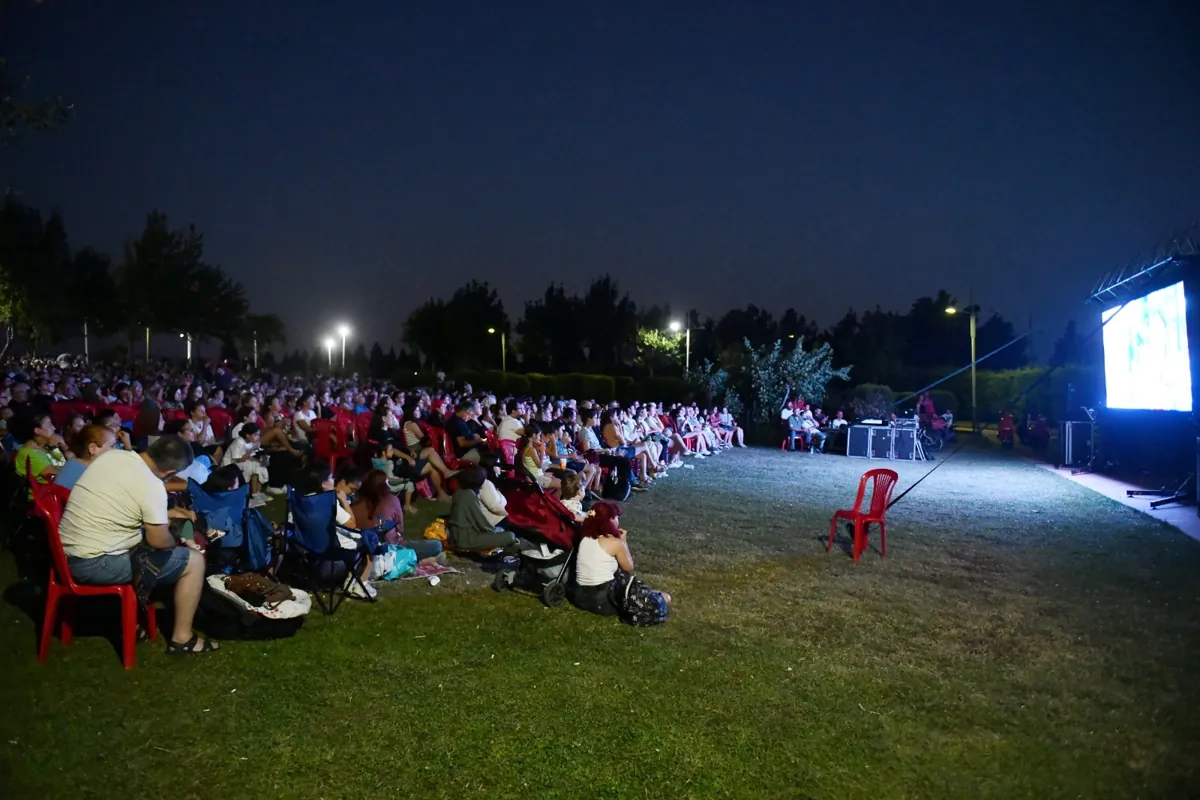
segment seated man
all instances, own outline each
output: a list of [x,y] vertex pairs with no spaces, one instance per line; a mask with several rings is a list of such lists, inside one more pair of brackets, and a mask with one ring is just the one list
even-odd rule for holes
[[171,655],[190,655],[218,650],[218,643],[198,637],[191,627],[204,582],[205,558],[198,550],[178,545],[168,526],[171,519],[196,519],[192,511],[178,508],[168,510],[164,481],[192,464],[193,456],[189,443],[178,436],[165,435],[156,440],[144,453],[112,450],[97,457],[76,483],[60,523],[60,536],[72,576],[78,583],[94,585],[115,585],[132,583],[135,560],[142,571],[142,581],[153,578],[155,584],[174,584],[175,618],[173,632],[166,646]]
[[811,409],[796,413],[801,423],[800,433],[805,439],[811,453],[823,453],[823,449],[826,438],[826,434],[818,427]]
[[477,433],[473,432],[468,421],[475,407],[475,403],[471,401],[461,401],[457,406],[454,415],[447,420],[445,426],[446,431],[449,435],[456,456],[460,459],[477,462],[481,460],[481,448],[485,443],[485,439]]
[[789,450],[795,450],[798,437],[807,443],[809,438],[805,435],[804,417],[803,412],[796,411],[789,416],[785,422],[788,429],[789,443]]

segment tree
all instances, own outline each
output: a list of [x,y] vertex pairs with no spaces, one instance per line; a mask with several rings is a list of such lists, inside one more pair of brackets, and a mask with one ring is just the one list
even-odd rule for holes
[[145,228],[138,238],[125,242],[123,262],[117,271],[118,293],[126,312],[131,340],[144,329],[185,333],[199,340],[217,339],[229,348],[238,337],[244,338],[248,305],[242,285],[226,276],[220,268],[206,263],[203,258],[203,238],[193,224],[182,230],[171,230],[165,214],[154,210],[147,217]]
[[59,97],[33,101],[22,99],[22,94],[29,81],[27,76],[18,77],[13,73],[5,59],[0,58],[0,145],[9,143],[17,139],[24,130],[41,130],[52,127],[66,120],[72,111],[72,106]]
[[657,328],[640,328],[637,332],[637,363],[645,369],[652,378],[657,370],[661,372],[678,370],[681,364],[683,345],[683,334],[665,332]]
[[815,402],[823,399],[829,382],[836,379],[848,380],[851,367],[836,368],[832,367],[833,351],[827,342],[806,351],[801,344],[788,350],[780,339],[768,348],[757,348],[747,339],[744,344],[749,358],[749,372],[755,399],[755,418],[763,424],[773,420],[786,396],[802,396]]
[[578,361],[581,355],[582,341],[581,330],[582,302],[577,296],[567,295],[562,285],[552,283],[545,291],[542,299],[526,302],[523,316],[515,327],[519,337],[518,349],[526,365],[564,372],[572,368]]
[[635,346],[637,330],[637,307],[627,294],[621,295],[617,282],[606,274],[593,281],[582,301],[582,317],[579,322],[582,331],[587,360],[610,372],[615,372],[626,352]]
[[778,331],[773,317],[769,312],[754,305],[749,305],[743,309],[731,309],[716,324],[716,336],[721,349],[740,347],[742,342],[748,340],[756,347],[762,347],[778,338]]
[[448,338],[451,334],[451,326],[446,310],[446,303],[440,299],[431,299],[422,304],[409,315],[404,327],[403,340],[422,354],[422,362],[428,359],[431,368],[446,367],[452,356],[453,350]]
[[278,315],[271,313],[265,314],[247,314],[239,330],[239,337],[242,350],[247,353],[253,353],[256,344],[260,353],[276,344],[286,344],[286,325]]
[[65,311],[60,293],[60,282],[69,275],[70,254],[64,225],[60,215],[53,213],[44,222],[39,211],[22,206],[9,199],[0,210],[0,316],[3,320],[6,338],[0,357],[6,354],[15,336],[23,336],[35,343],[56,339],[71,321]]

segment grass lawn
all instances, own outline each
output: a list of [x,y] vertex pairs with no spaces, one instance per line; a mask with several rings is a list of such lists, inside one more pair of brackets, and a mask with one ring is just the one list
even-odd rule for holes
[[[531,597],[493,594],[479,571],[429,585],[384,586],[379,605],[347,604],[331,619],[313,613],[295,639],[266,643],[227,642],[224,652],[181,662],[164,656],[161,643],[139,645],[137,669],[126,673],[106,639],[84,637],[67,649],[55,642],[46,665],[36,664],[34,622],[11,602],[0,603],[0,794],[5,797],[590,798],[774,797],[783,798],[1175,798],[1193,796],[1200,784],[1200,614],[1197,609],[1200,545],[1149,518],[1009,455],[983,448],[958,454],[892,510],[888,558],[869,551],[857,565],[839,547],[827,555],[822,538],[833,510],[851,502],[858,475],[873,462],[760,449],[731,452],[673,475],[652,492],[629,503],[623,518],[642,577],[676,598],[670,620],[658,629],[634,629],[564,607],[550,610]],[[900,464],[902,491],[928,466]],[[11,558],[0,563],[3,585],[14,582]]]

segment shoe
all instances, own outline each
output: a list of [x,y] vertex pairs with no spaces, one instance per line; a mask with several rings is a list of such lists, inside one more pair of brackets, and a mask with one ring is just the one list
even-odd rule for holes
[[267,505],[267,498],[260,493],[250,497],[247,505],[251,508],[260,508]]
[[377,595],[377,591],[373,585],[368,581],[363,581],[361,586],[358,580],[348,579],[347,592],[350,596],[359,599],[374,599]]
[[287,491],[285,487],[267,487],[266,492],[270,495],[277,496],[281,496],[285,495]]
[[639,493],[643,493],[649,490],[645,487],[640,485],[636,485],[631,487],[631,491]]
[[686,469],[694,470],[695,469],[695,465],[691,464],[687,464],[682,466]]

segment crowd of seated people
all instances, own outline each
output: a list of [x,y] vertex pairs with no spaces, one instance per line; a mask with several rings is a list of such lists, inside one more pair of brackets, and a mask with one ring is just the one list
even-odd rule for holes
[[[175,620],[168,650],[174,654],[208,653],[218,646],[194,633],[192,623],[206,566],[203,552],[172,534],[171,522],[196,516],[167,499],[187,492],[192,482],[214,492],[248,485],[248,507],[259,508],[291,487],[301,496],[333,491],[339,543],[348,549],[361,547],[359,532],[376,528],[386,542],[411,547],[422,562],[442,559],[440,542],[404,535],[404,516],[413,513],[418,496],[449,502],[448,539],[456,548],[511,550],[517,542],[502,526],[507,502],[494,477],[506,468],[530,479],[562,501],[582,522],[589,506],[600,501],[605,470],[626,470],[634,491],[646,492],[677,468],[744,444],[744,434],[726,409],[634,403],[627,406],[555,397],[502,397],[470,390],[407,390],[374,380],[286,377],[264,373],[240,375],[222,363],[191,371],[164,362],[134,368],[61,360],[15,362],[0,380],[0,449],[32,498],[27,482],[55,483],[71,492],[59,531],[73,576],[82,583],[129,583],[131,563],[143,562],[161,584],[175,584]],[[375,597],[369,557],[347,591],[364,599]],[[591,560],[606,565],[628,547],[597,535],[605,554]],[[590,568],[589,581],[603,577]]]

